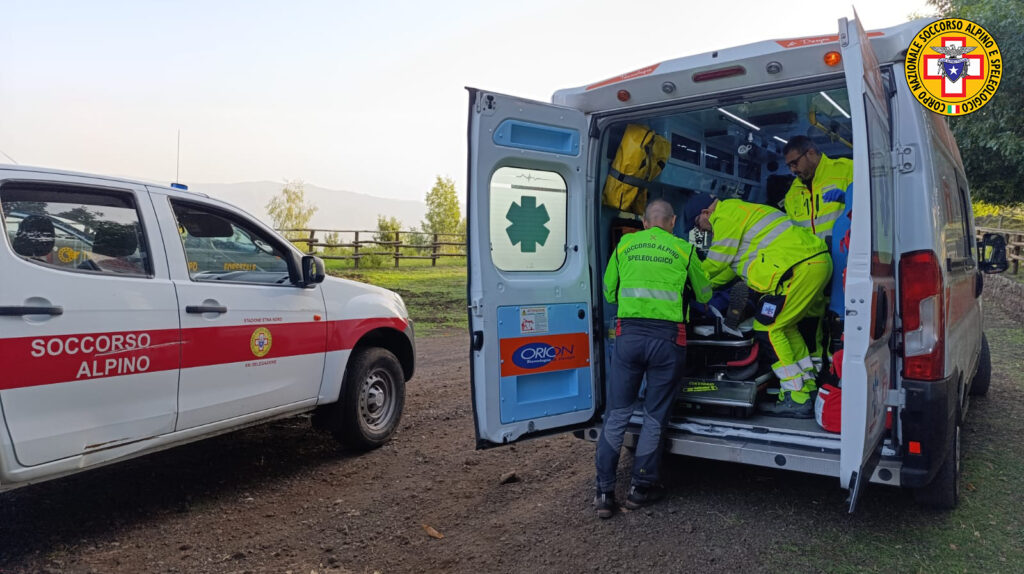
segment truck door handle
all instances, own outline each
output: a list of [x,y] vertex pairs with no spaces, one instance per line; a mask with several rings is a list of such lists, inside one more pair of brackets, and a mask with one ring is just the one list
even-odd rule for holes
[[63,314],[63,306],[0,306],[0,316],[44,315],[57,316]]
[[190,305],[185,307],[186,313],[193,314],[217,313],[222,314],[227,312],[227,306],[214,306],[194,305]]

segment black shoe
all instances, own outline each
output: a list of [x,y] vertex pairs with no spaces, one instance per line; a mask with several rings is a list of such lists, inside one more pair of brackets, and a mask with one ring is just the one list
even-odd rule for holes
[[665,491],[663,487],[656,485],[640,486],[636,485],[632,485],[628,496],[624,506],[628,509],[635,510],[654,503],[665,497]]
[[814,418],[814,407],[812,401],[809,400],[801,404],[796,402],[787,394],[784,399],[774,402],[766,402],[758,404],[758,410],[766,415],[788,418],[805,419]]
[[614,491],[607,493],[599,493],[595,496],[594,503],[597,512],[597,516],[601,519],[607,519],[612,516],[616,507]]

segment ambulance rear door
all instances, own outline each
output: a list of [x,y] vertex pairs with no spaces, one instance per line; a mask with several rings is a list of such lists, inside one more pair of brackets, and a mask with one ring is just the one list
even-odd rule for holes
[[511,442],[530,434],[544,434],[589,423],[598,411],[593,367],[591,272],[588,262],[585,190],[587,151],[586,117],[581,111],[470,88],[468,159],[468,284],[471,373],[477,443],[479,448]]
[[889,99],[875,55],[859,20],[840,22],[840,43],[852,115],[854,172],[852,197],[846,199],[853,202],[849,255],[846,272],[846,307],[843,370],[842,427],[840,469],[841,486],[850,490],[850,512],[854,510],[859,494],[870,478],[879,459],[879,446],[886,430],[886,403],[890,389],[894,388],[894,360],[891,345],[895,317],[894,208]]

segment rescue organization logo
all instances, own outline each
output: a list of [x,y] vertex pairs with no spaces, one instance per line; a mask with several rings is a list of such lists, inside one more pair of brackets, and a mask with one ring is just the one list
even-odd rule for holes
[[999,49],[995,41],[983,27],[968,20],[949,18],[937,21],[923,28],[912,41],[908,49],[905,64],[905,72],[908,86],[920,104],[937,113],[949,116],[961,116],[974,112],[990,101],[999,86],[1002,69]]
[[514,351],[513,358],[513,362],[519,367],[525,369],[534,369],[546,366],[553,361],[559,359],[567,360],[575,357],[575,345],[556,347],[546,343],[540,342],[525,344]]
[[269,353],[272,345],[272,339],[271,332],[266,327],[260,327],[255,329],[250,338],[250,348],[255,357],[263,357]]

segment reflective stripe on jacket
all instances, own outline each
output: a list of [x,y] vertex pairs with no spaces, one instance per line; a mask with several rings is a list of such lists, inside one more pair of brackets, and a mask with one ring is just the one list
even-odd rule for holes
[[763,293],[774,293],[784,274],[796,263],[826,250],[825,242],[792,222],[785,214],[769,206],[732,199],[719,201],[709,220],[712,227],[712,244],[703,265],[713,286],[718,288],[739,275],[754,290]]
[[784,204],[786,213],[797,225],[810,229],[814,234],[823,239],[830,238],[835,221],[843,214],[844,204],[840,202],[824,202],[823,194],[832,189],[839,189],[845,192],[852,181],[853,173],[853,161],[846,158],[831,159],[822,153],[810,189],[799,178],[795,178],[785,197]]
[[604,296],[609,303],[618,304],[618,318],[635,318],[658,319],[682,323],[686,318],[684,291],[687,281],[691,286],[696,300],[703,303],[709,301],[712,294],[710,284],[692,245],[657,226],[623,236],[611,257],[604,276]]

